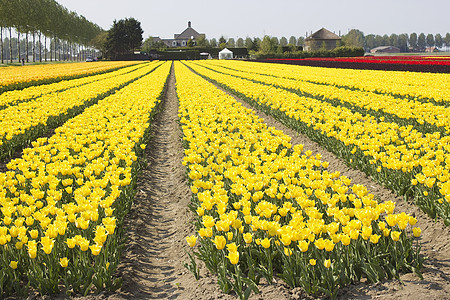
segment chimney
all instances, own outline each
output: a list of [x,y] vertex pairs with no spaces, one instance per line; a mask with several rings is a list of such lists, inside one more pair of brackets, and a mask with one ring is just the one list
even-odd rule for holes
[[188,28],[191,28],[191,21],[188,21]]

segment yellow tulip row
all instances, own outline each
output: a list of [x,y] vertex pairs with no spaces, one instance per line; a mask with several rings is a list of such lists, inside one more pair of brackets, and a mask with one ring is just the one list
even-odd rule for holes
[[55,64],[37,65],[32,65],[20,67],[15,66],[13,67],[4,67],[0,69],[0,92],[4,90],[9,86],[18,86],[22,85],[27,86],[37,84],[44,82],[49,82],[54,80],[58,81],[64,78],[70,78],[103,72],[114,69],[119,68],[139,63],[130,61],[126,62],[120,61],[122,62],[97,62],[92,64],[80,63]]
[[[207,61],[199,64],[219,72],[292,90],[295,90],[320,99],[336,102],[340,105],[344,105],[352,109],[358,108],[362,113],[367,112],[384,119],[385,115],[389,114],[398,118],[402,125],[421,125],[425,123],[425,126],[421,126],[427,132],[432,132],[436,131],[435,126],[442,127],[442,133],[450,133],[450,107],[441,106],[403,98],[395,97],[389,94],[380,94],[358,90],[351,90],[342,88],[329,84],[321,84],[313,83],[303,80],[279,77],[280,73],[275,69],[272,73],[268,70],[258,70],[254,65],[237,61],[221,62],[211,62]],[[323,68],[317,68],[319,74]],[[434,126],[426,126],[426,124],[430,124]],[[450,83],[450,75],[448,78]]]
[[278,118],[283,120],[292,127],[307,134],[330,149],[353,165],[359,167],[372,176],[401,194],[413,193],[419,205],[435,218],[436,213],[442,216],[445,222],[450,224],[450,195],[449,191],[450,171],[450,135],[443,136],[438,132],[431,134],[424,134],[416,130],[411,126],[401,126],[392,122],[383,122],[372,116],[353,112],[348,108],[337,106],[308,97],[303,97],[283,89],[220,73],[189,63],[188,65],[201,74],[239,93],[251,101],[272,113]]
[[85,106],[91,105],[101,97],[105,96],[121,86],[146,74],[162,63],[159,62],[153,62],[142,68],[124,74],[121,70],[113,72],[118,76],[109,77],[77,87],[59,92],[44,95],[40,97],[0,110],[0,158],[7,156],[14,149],[21,145],[25,142],[32,139],[41,134],[50,128],[54,128],[70,117],[82,111]]
[[448,87],[448,83],[450,79],[450,74],[440,73],[424,73],[395,71],[365,70],[322,68],[303,66],[298,66],[278,64],[254,63],[240,62],[240,68],[244,67],[257,73],[264,74],[270,74],[279,77],[311,82],[312,83],[337,86],[377,93],[399,95],[407,98],[430,99],[434,101],[449,104],[450,94]]
[[43,85],[33,86],[20,90],[14,90],[5,92],[0,95],[0,109],[5,108],[10,105],[12,105],[42,96],[43,95],[49,94],[66,90],[71,88],[80,86],[97,81],[117,76],[128,73],[144,66],[143,64],[140,64],[122,68],[117,71],[108,72],[97,75],[93,75],[71,80],[66,80],[54,83]]
[[[418,220],[404,213],[394,214],[394,202],[378,203],[363,185],[351,185],[351,180],[337,172],[327,172],[328,163],[321,160],[321,154],[313,156],[311,151],[303,151],[303,145],[292,146],[288,136],[268,126],[249,109],[245,108],[232,97],[192,72],[178,61],[175,65],[177,92],[180,103],[179,112],[186,148],[183,164],[186,165],[198,217],[197,235],[201,237],[198,257],[203,259],[210,270],[218,274],[222,289],[228,291],[231,285],[238,294],[244,291],[240,277],[247,273],[246,287],[251,288],[250,280],[257,283],[259,277],[265,276],[270,282],[274,273],[282,274],[282,278],[292,286],[302,286],[310,293],[317,293],[320,287],[335,296],[337,288],[359,279],[362,273],[373,281],[381,280],[384,270],[380,272],[378,277],[358,269],[358,257],[366,257],[365,266],[384,269],[382,263],[374,258],[379,255],[394,265],[403,264],[407,260],[414,266],[421,264],[412,257],[400,258],[394,249],[403,249],[413,253],[409,228]],[[197,236],[186,238],[190,246],[195,247]],[[322,262],[315,269],[309,260]],[[331,280],[325,281],[317,280],[316,274]],[[413,231],[416,236],[420,235],[420,229],[415,227]],[[342,277],[335,275],[343,273],[347,274]],[[235,283],[231,278],[238,278]]]
[[16,292],[10,288],[23,286],[22,278],[27,276],[27,282],[44,294],[57,292],[60,284],[64,284],[68,293],[88,292],[94,285],[97,289],[114,288],[113,274],[119,258],[119,244],[123,238],[121,226],[124,216],[130,207],[133,187],[131,183],[135,180],[137,154],[145,148],[143,142],[165,86],[171,64],[166,62],[153,71],[88,108],[81,114],[69,120],[62,126],[57,128],[54,135],[49,138],[41,138],[34,142],[32,148],[26,148],[22,157],[7,163],[8,171],[0,174],[0,249],[1,281],[0,290],[5,294]]

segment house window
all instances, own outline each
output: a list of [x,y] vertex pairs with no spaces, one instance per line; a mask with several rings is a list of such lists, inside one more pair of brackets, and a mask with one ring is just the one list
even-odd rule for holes
[[186,46],[186,41],[182,41],[182,46]]
[[177,46],[177,42],[176,41],[172,41],[172,46]]

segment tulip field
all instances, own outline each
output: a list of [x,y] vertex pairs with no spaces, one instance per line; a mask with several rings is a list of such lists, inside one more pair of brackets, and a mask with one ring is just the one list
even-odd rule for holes
[[[421,239],[426,232],[418,226],[422,218],[428,218],[447,229],[450,224],[450,74],[337,69],[240,61],[111,62],[0,68],[0,255],[0,297],[25,296],[29,293],[80,295],[120,290],[123,279],[118,272],[128,234],[125,224],[133,204],[147,156],[151,154],[152,127],[163,110],[170,78],[174,78],[182,158],[176,167],[183,170],[189,190],[190,208],[192,219],[182,243],[189,246],[185,263],[191,280],[202,277],[199,266],[211,274],[222,292],[244,299],[260,293],[262,284],[274,285],[282,281],[291,290],[299,288],[312,297],[337,298],[342,289],[363,281],[368,284],[399,278],[406,272],[423,279],[424,261]],[[272,116],[279,123],[309,138],[353,168],[362,171],[375,183],[386,187],[425,213],[420,217],[398,208],[394,201],[382,201],[371,193],[371,187],[356,183],[338,170],[329,170],[330,163],[303,145],[293,143],[291,135],[268,125],[258,112]]]
[[[123,233],[120,227],[132,195],[132,184],[137,168],[137,156],[142,150],[151,118],[156,111],[170,68],[170,63],[152,62],[139,67],[131,67],[91,78],[91,82],[65,89],[57,94],[50,92],[19,104],[11,104],[0,111],[9,117],[1,120],[4,146],[18,136],[16,143],[21,143],[30,138],[29,131],[38,136],[40,128],[48,128],[48,120],[67,120],[64,124],[55,128],[53,136],[36,138],[30,148],[24,148],[22,157],[10,161],[7,165],[7,171],[0,174],[0,192],[1,214],[0,241],[1,248],[0,295],[24,293],[23,285],[27,284],[44,294],[58,293],[62,283],[67,291],[84,294],[94,287],[98,289],[113,288],[117,283],[111,275],[118,263],[120,243]],[[68,111],[72,108],[78,108],[77,115]],[[114,88],[119,90],[113,94],[107,95]]]

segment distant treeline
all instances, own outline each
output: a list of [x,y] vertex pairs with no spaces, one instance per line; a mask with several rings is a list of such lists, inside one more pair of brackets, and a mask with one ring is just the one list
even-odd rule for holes
[[[401,52],[423,52],[427,47],[450,48],[450,32],[443,36],[440,34],[430,34],[420,33],[380,35],[370,34],[366,35],[358,29],[352,29],[346,34],[341,36],[340,46],[345,46],[353,48],[362,48],[367,52],[374,48],[381,46],[394,46],[399,48]],[[298,37],[292,36],[288,38],[284,37],[279,38],[271,36],[266,36],[262,39],[257,37],[251,38],[226,38],[222,36],[218,40],[214,38],[208,39],[203,36],[195,42],[198,48],[217,48],[221,49],[226,48],[247,48],[250,54],[256,54],[257,51],[261,55],[301,51],[304,45],[304,37]],[[142,50],[146,52],[152,50],[163,50],[168,48],[163,42],[153,42],[153,37],[149,37],[144,41]],[[286,47],[290,47],[287,52]]]
[[[62,60],[66,56],[72,56],[81,53],[87,53],[84,49],[95,44],[95,38],[104,31],[96,24],[88,20],[83,16],[68,10],[54,0],[0,0],[0,59],[2,64],[6,59],[11,62],[22,58],[27,61],[30,54],[32,55],[32,60],[38,60],[47,59],[47,56],[54,56],[50,59],[56,59],[57,50],[59,55],[58,59]],[[50,51],[48,51],[47,42],[48,38],[50,41]]]
[[421,34],[413,33],[409,34],[403,33],[404,34],[378,35],[370,34],[366,35],[358,29],[352,29],[347,34],[342,37],[342,41],[343,45],[354,47],[363,47],[367,53],[374,48],[382,46],[391,46],[398,47],[401,52],[424,52],[427,47],[436,47],[440,48],[444,47],[448,50],[450,47],[450,33],[446,33],[444,37],[440,34],[431,34],[419,33]]

